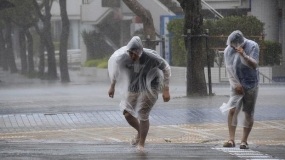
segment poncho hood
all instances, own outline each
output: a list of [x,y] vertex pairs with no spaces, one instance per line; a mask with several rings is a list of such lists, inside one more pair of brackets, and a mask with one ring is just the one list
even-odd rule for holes
[[235,47],[238,47],[243,45],[245,40],[246,40],[243,35],[241,31],[237,30],[235,31],[233,31],[228,37],[226,45],[227,43],[227,45],[231,45]]
[[128,42],[127,47],[127,51],[131,51],[140,56],[143,50],[143,45],[141,39],[137,36],[135,36]]

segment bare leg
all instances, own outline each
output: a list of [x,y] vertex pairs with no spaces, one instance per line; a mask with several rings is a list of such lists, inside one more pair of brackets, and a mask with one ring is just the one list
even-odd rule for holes
[[253,121],[253,117],[247,114],[246,115],[246,119],[249,124],[248,128],[244,127],[243,130],[243,135],[241,141],[242,142],[247,142],[248,137],[250,133],[254,122]]
[[232,121],[235,110],[235,108],[234,108],[230,110],[228,116],[228,122],[229,136],[229,140],[233,140],[234,142],[235,138],[236,126],[234,126],[232,125]]
[[145,142],[149,129],[149,120],[145,120],[147,121],[140,121],[140,139],[138,147],[140,148],[144,148]]
[[156,96],[149,94],[151,93],[144,94],[142,98],[142,102],[140,110],[138,112],[141,118],[145,120],[140,120],[140,139],[137,150],[139,151],[143,151],[144,149],[146,139],[149,129],[150,124],[149,121],[148,117],[151,110],[151,109],[155,103],[157,99],[158,92],[155,90],[153,90],[153,92]]
[[130,125],[135,129],[136,129],[138,133],[137,132],[136,139],[139,139],[140,135],[140,125],[138,120],[136,119],[138,118],[133,117],[131,114],[126,111],[124,111],[124,114],[125,118]]

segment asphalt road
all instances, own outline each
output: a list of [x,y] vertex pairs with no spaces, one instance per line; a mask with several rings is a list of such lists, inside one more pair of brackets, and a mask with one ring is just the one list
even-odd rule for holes
[[105,80],[98,80],[93,77],[79,77],[77,72],[71,72],[72,82],[68,84],[64,84],[34,79],[28,79],[22,76],[0,72],[0,107],[0,159],[107,159],[285,159],[285,85],[261,85],[257,102],[256,116],[256,122],[249,139],[250,150],[239,150],[238,139],[241,133],[241,129],[237,129],[237,148],[222,148],[222,142],[227,139],[226,116],[220,113],[219,106],[229,98],[228,93],[229,89],[227,85],[213,85],[214,96],[189,98],[185,97],[185,84],[171,84],[171,94],[172,98],[169,103],[164,103],[160,97],[150,117],[151,126],[147,140],[145,153],[137,153],[136,148],[129,145],[129,140],[135,133],[127,124],[118,108],[119,96],[111,100],[107,94],[109,83]]

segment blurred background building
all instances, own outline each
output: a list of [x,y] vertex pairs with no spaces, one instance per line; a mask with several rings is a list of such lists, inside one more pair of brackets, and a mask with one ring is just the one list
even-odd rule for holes
[[[126,44],[133,35],[141,30],[143,26],[139,18],[124,4],[122,0],[68,0],[67,7],[71,28],[70,26],[69,47],[71,49],[81,49],[81,65],[86,61],[86,48],[81,35],[83,31],[94,31],[97,33],[99,41],[105,46],[106,53],[117,49],[121,46]],[[278,42],[282,44],[282,53],[283,57],[281,66],[272,67],[273,72],[273,76],[285,76],[285,69],[284,65],[285,61],[285,16],[284,12],[285,8],[285,0],[201,0],[203,17],[207,19],[216,19],[234,15],[251,15],[256,17],[265,24],[264,32],[265,36],[265,40],[270,40]],[[151,12],[154,22],[155,30],[157,34],[157,39],[159,39],[166,34],[166,25],[162,25],[162,23],[166,23],[171,19],[168,17],[179,16],[183,16],[183,11],[176,0],[137,0],[140,4],[146,8]],[[54,38],[59,40],[60,36],[61,24],[60,11],[58,2],[54,1],[52,8],[53,33]],[[160,52],[160,47],[157,47],[158,52]]]

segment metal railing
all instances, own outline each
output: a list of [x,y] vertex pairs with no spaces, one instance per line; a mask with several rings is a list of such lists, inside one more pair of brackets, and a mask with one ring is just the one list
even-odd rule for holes
[[259,71],[259,75],[263,76],[262,77],[262,83],[265,83],[265,80],[268,80],[270,84],[271,83],[276,82],[274,81],[270,78],[264,74],[260,72]]
[[219,18],[224,18],[224,16],[222,15],[207,3],[203,0],[201,0],[203,6],[204,5],[206,8],[209,8],[207,9]]

